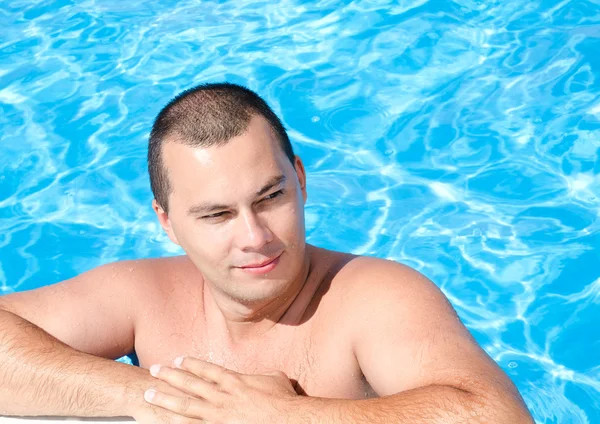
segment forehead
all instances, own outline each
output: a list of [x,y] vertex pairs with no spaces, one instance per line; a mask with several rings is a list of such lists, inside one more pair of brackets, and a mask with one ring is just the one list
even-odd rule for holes
[[246,191],[256,191],[264,182],[277,175],[288,175],[293,168],[282,149],[279,141],[264,118],[256,116],[251,120],[247,129],[242,135],[233,138],[223,145],[204,148],[197,148],[176,142],[168,142],[163,145],[163,164],[168,172],[170,184],[172,188],[171,197],[199,198],[197,197],[218,197],[221,201],[228,193],[234,195]]

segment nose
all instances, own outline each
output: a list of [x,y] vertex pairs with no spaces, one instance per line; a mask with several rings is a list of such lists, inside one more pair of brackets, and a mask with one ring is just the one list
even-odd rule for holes
[[273,235],[267,226],[261,220],[254,211],[249,211],[241,214],[240,225],[237,232],[238,247],[243,251],[257,251],[273,240]]

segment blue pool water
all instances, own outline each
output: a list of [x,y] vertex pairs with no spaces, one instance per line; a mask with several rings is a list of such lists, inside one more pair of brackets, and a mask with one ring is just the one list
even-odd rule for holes
[[308,241],[324,247],[394,259],[417,268],[442,288],[478,341],[513,379],[539,423],[600,423],[600,4],[599,0],[512,1],[320,1],[309,4],[298,0],[217,2],[201,1],[13,1],[0,3],[0,294],[29,289],[59,281],[109,261],[181,253],[160,230],[150,206],[151,197],[145,162],[147,137],[155,114],[175,94],[200,82],[228,81],[244,84],[262,94],[281,117],[309,173],[307,210]]

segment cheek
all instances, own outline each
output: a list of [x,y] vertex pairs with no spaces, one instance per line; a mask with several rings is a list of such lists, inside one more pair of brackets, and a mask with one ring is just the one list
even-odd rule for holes
[[228,238],[224,231],[219,231],[218,229],[208,227],[198,222],[192,221],[179,228],[176,229],[179,241],[182,247],[188,254],[196,259],[205,263],[216,261],[226,255],[228,243]]
[[286,239],[291,242],[297,242],[297,240],[304,237],[304,225],[303,208],[296,204],[291,204],[282,210],[273,221],[274,224],[279,236]]

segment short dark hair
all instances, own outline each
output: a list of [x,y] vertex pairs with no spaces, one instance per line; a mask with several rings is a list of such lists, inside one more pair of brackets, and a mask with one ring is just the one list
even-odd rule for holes
[[246,131],[253,116],[259,115],[266,119],[275,135],[279,140],[283,151],[293,165],[295,156],[289,138],[280,120],[263,99],[254,92],[242,86],[230,83],[212,83],[200,85],[182,92],[169,102],[160,112],[156,118],[150,135],[148,153],[148,166],[152,191],[158,204],[168,213],[168,199],[171,189],[167,170],[162,161],[162,149],[165,141],[181,143],[193,147],[207,147],[226,144],[231,138],[242,135]]

